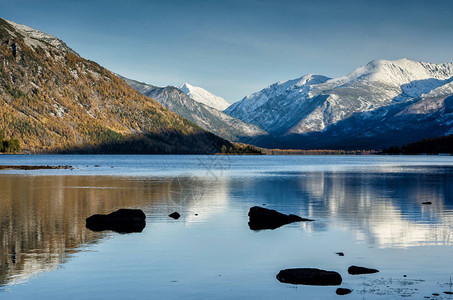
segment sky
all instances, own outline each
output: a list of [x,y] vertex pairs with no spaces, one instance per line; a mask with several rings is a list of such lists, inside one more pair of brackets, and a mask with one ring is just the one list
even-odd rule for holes
[[26,25],[56,36],[85,58],[95,61],[110,70],[126,77],[159,86],[171,85],[180,86],[185,82],[202,87],[230,102],[238,101],[246,95],[260,90],[277,81],[292,79],[311,73],[334,77],[345,75],[374,59],[394,59],[405,58],[434,63],[453,62],[453,0],[433,0],[426,1],[410,0],[375,1],[345,0],[340,1],[266,0],[207,0],[203,1],[155,0],[0,0],[0,17]]

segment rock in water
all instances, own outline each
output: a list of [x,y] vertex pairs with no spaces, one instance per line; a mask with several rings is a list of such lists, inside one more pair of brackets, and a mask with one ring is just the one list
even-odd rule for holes
[[249,218],[249,226],[251,230],[275,229],[284,225],[295,222],[308,221],[312,221],[314,220],[306,219],[302,218],[296,215],[286,215],[276,211],[256,206],[251,208],[248,214]]
[[350,266],[348,269],[348,273],[352,275],[370,274],[379,272],[378,270],[369,268],[362,267],[356,266]]
[[325,286],[334,285],[340,285],[342,282],[342,278],[340,274],[336,272],[332,271],[328,271],[312,268],[298,268],[294,269],[287,269],[280,271],[276,277],[280,282],[285,283],[295,284],[310,285]]
[[336,293],[338,295],[346,295],[351,293],[352,291],[352,290],[345,288],[337,288]]
[[423,205],[430,205],[433,203],[431,202],[427,201],[429,202],[422,202]]
[[97,214],[93,215],[86,219],[86,227],[93,231],[98,231],[111,230],[120,233],[124,233],[141,232],[145,228],[146,222],[146,217],[143,211],[139,209],[120,209],[107,215]]
[[174,212],[172,213],[168,216],[174,219],[179,219],[180,218],[180,214],[178,212]]

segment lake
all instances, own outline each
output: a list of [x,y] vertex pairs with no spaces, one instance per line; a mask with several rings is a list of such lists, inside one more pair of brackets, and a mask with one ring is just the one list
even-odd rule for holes
[[[436,299],[453,299],[453,295],[443,294],[453,291],[453,247],[453,156],[177,156],[31,155],[0,155],[0,165],[72,165],[74,169],[24,171],[20,170],[0,170],[0,299],[121,299],[130,298],[183,299],[333,299],[344,297],[351,299],[421,299],[425,297]],[[140,208],[146,213],[146,226],[141,233],[121,234],[109,231],[93,232],[85,227],[85,219],[94,214],[111,212],[120,208]],[[284,284],[275,279],[281,269],[307,267],[339,272],[343,279],[342,287],[353,290],[349,296],[336,296],[337,286],[312,286]],[[252,231],[248,225],[248,211],[253,206],[260,206],[316,220],[312,222],[293,223],[273,230]],[[376,268],[381,272],[367,275],[348,275],[347,268],[352,265]],[[182,215],[177,221],[167,216],[175,210]]]

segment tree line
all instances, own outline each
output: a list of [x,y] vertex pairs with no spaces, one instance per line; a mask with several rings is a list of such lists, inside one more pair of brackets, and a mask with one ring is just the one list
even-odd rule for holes
[[20,151],[20,144],[19,140],[12,138],[8,140],[4,139],[4,132],[2,131],[0,131],[0,152],[3,153],[16,153]]
[[431,138],[427,138],[416,142],[401,146],[401,147],[396,146],[392,146],[382,151],[383,154],[453,154],[453,134],[451,135]]

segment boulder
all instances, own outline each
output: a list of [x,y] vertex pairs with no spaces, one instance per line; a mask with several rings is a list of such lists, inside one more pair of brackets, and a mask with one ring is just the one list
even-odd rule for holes
[[120,209],[107,215],[97,214],[93,215],[86,219],[86,227],[93,231],[99,231],[110,230],[121,233],[125,233],[140,232],[145,228],[146,222],[146,217],[143,211],[139,209]]
[[314,221],[310,219],[305,219],[293,214],[287,215],[283,214],[274,210],[269,209],[256,206],[251,208],[250,209],[248,214],[249,218],[249,226],[251,230],[275,229],[284,225],[295,222],[308,221]]
[[174,212],[172,213],[168,216],[174,219],[179,219],[180,218],[180,214],[178,212]]
[[337,288],[336,293],[338,295],[346,295],[351,293],[352,291],[351,289],[343,288]]
[[342,282],[342,278],[340,274],[336,272],[332,271],[328,271],[312,268],[297,268],[293,269],[287,269],[280,271],[276,277],[280,282],[285,283],[295,284],[310,285],[325,286],[334,285],[340,285]]
[[369,274],[380,272],[378,270],[374,269],[357,266],[350,266],[348,269],[348,273],[352,275],[356,275]]

